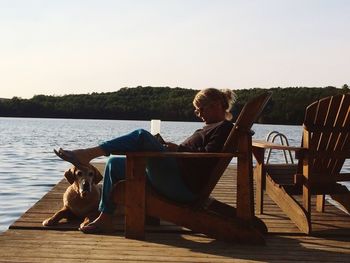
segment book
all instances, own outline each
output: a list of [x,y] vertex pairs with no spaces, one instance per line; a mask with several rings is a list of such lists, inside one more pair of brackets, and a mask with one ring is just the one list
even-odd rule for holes
[[165,141],[159,133],[155,134],[154,136],[158,141],[158,142],[162,144],[166,144],[166,142]]

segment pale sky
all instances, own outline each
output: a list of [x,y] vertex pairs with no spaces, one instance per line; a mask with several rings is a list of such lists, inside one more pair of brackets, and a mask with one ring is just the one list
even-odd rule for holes
[[15,96],[27,98],[40,94],[57,95],[116,91],[123,87],[148,86],[163,86],[199,89],[209,87],[237,89],[300,86],[317,87],[332,86],[341,87],[344,83],[350,84],[350,0],[94,0],[0,0],[0,98],[11,98]]

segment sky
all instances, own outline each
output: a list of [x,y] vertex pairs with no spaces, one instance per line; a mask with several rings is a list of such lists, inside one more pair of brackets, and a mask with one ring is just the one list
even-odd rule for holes
[[317,87],[350,85],[350,0],[344,0],[94,0],[0,0],[0,98],[10,98],[14,97],[29,98],[41,94],[47,95],[84,94],[95,92],[112,92],[124,87],[149,86],[162,86],[198,89],[210,87],[236,89],[283,87]]

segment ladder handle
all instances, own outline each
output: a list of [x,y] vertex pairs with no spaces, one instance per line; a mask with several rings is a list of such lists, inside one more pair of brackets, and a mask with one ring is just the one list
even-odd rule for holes
[[[267,142],[271,142],[274,143],[277,137],[278,139],[279,137],[281,145],[284,145],[289,146],[289,142],[287,137],[283,134],[277,131],[272,131],[267,135],[266,140]],[[287,152],[289,153],[289,157],[292,164],[294,164],[294,159],[293,161],[292,155],[290,150],[283,150],[284,157],[287,164],[289,163],[288,159]],[[268,163],[270,158],[272,149],[268,149],[266,161],[266,163]]]

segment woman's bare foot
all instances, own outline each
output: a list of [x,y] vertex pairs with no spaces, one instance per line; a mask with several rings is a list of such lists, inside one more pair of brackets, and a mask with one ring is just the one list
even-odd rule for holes
[[71,150],[73,151],[68,150],[64,150],[61,148],[57,151],[58,150],[54,150],[54,151],[58,157],[75,165],[78,163],[79,164],[87,164],[92,160],[88,158],[88,157],[84,150]]
[[54,149],[55,154],[62,159],[71,163],[77,166],[81,165],[85,165],[89,163],[92,159],[105,155],[105,152],[99,147],[96,147],[92,148],[74,150],[70,151],[71,150],[63,150],[61,147],[58,151]]
[[95,233],[101,233],[101,232],[105,233],[109,233],[113,231],[112,216],[108,214],[104,213],[100,213],[100,215],[93,221],[87,225],[83,226],[82,226],[78,229],[84,233],[90,234]]

